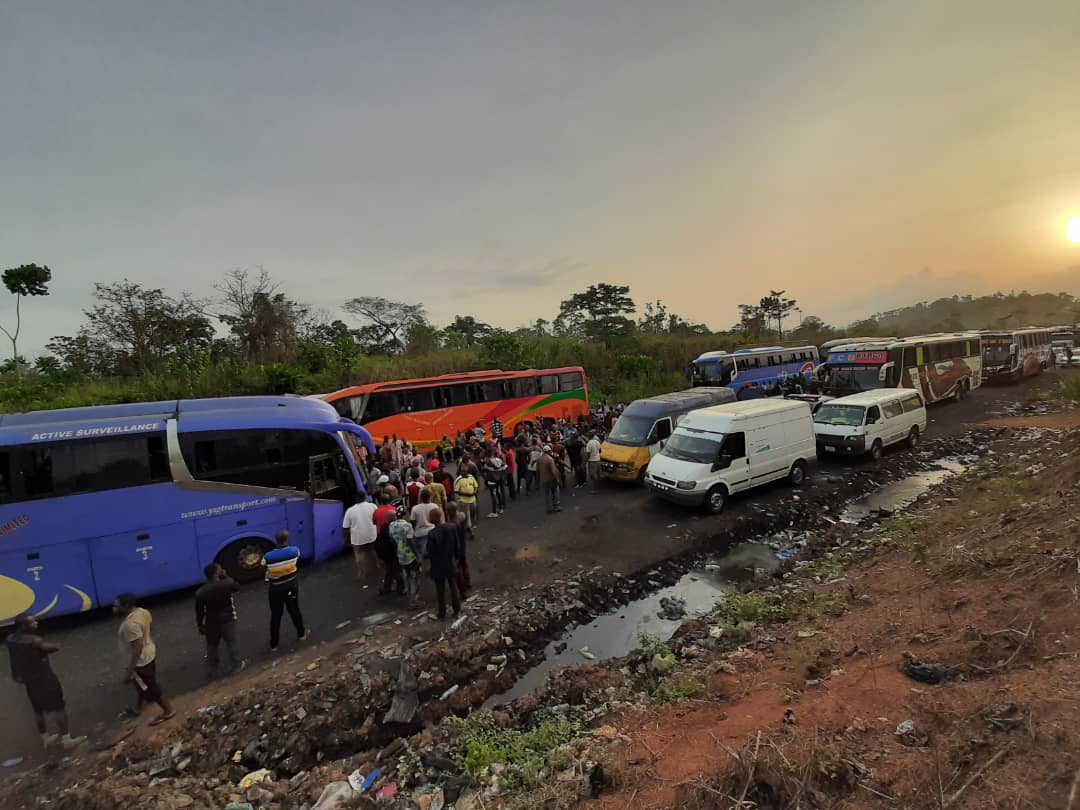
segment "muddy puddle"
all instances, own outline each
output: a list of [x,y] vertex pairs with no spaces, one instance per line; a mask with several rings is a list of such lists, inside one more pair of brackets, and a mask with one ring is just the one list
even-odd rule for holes
[[963,471],[966,467],[965,463],[958,459],[943,459],[935,462],[932,468],[896,481],[884,485],[872,492],[850,503],[840,515],[840,520],[845,523],[856,524],[874,515],[895,513],[912,504],[918,497],[946,479]]
[[[646,634],[668,640],[684,619],[705,614],[740,582],[752,578],[755,569],[774,570],[780,563],[773,549],[758,543],[743,543],[732,547],[724,557],[709,561],[685,574],[678,582],[585,623],[572,627],[545,648],[543,661],[520,677],[511,689],[490,698],[485,704],[485,708],[508,703],[542,685],[549,672],[559,668],[625,656],[640,646],[639,635]],[[673,598],[685,600],[685,618],[661,618],[662,603]],[[591,659],[582,653],[583,648],[595,658]]]

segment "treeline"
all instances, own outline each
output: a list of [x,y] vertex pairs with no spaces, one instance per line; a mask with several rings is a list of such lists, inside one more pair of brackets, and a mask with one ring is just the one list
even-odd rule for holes
[[[757,304],[740,304],[740,322],[727,331],[715,331],[671,312],[661,300],[638,306],[626,286],[600,283],[567,297],[550,319],[512,330],[497,328],[472,315],[460,315],[444,327],[432,324],[423,305],[364,296],[344,301],[338,318],[286,297],[267,272],[238,270],[226,274],[208,298],[174,294],[128,281],[93,285],[94,302],[74,334],[53,337],[47,352],[28,364],[18,353],[19,322],[0,326],[11,341],[13,356],[0,366],[0,410],[9,411],[179,398],[276,393],[322,393],[358,383],[488,368],[518,369],[581,365],[586,367],[594,400],[624,401],[685,386],[684,367],[701,352],[765,343],[815,344],[848,334],[899,334],[1076,320],[1077,301],[1068,295],[999,294],[978,299],[956,297],[882,313],[839,330],[813,316],[801,317],[797,327],[785,332],[785,319],[793,319],[798,303],[774,289]],[[26,265],[3,274],[4,283],[17,301],[21,318],[33,317],[26,296],[48,295],[49,268]]]

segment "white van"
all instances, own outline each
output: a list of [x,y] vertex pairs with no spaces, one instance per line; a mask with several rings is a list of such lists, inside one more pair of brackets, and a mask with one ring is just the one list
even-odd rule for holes
[[710,407],[691,412],[683,418],[662,450],[649,463],[645,478],[646,485],[661,497],[682,504],[701,506],[714,513],[720,512],[729,494],[786,477],[796,486],[805,479],[808,461],[814,457],[815,449],[812,415],[807,402],[781,399],[757,399]]
[[914,390],[901,388],[886,388],[862,392],[830,400],[821,404],[814,414],[814,427],[819,457],[838,454],[855,455],[869,454],[875,460],[880,458],[885,447],[900,442],[905,442],[911,447],[917,446],[927,426],[926,407],[920,394]]

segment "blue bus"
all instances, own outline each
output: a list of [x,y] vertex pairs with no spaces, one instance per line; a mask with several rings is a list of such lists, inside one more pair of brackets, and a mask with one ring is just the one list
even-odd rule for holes
[[375,448],[368,431],[340,417],[329,403],[296,397],[237,397],[101,406],[0,415],[0,624],[24,611],[51,617],[108,605],[121,593],[152,594],[190,586],[203,580],[203,566],[215,560],[240,582],[262,577],[264,555],[277,531],[285,528],[306,559],[321,560],[344,548],[341,525],[344,509],[363,494],[362,461]]
[[686,372],[692,386],[724,386],[732,388],[740,400],[757,397],[778,395],[787,391],[800,390],[811,381],[814,371],[820,361],[818,348],[814,346],[788,347],[772,346],[767,347],[738,349],[732,352],[716,351],[703,353],[687,367]]

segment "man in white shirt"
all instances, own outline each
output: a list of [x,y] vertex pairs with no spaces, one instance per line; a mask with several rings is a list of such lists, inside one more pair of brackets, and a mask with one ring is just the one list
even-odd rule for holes
[[409,519],[414,524],[414,540],[420,555],[421,560],[426,557],[427,535],[436,527],[431,518],[431,512],[440,511],[438,505],[431,503],[431,492],[426,489],[420,492],[420,502],[412,508]]
[[367,566],[365,559],[373,548],[377,533],[373,518],[377,506],[365,499],[360,500],[345,512],[343,520],[343,528],[349,530],[356,569],[356,580],[364,579]]
[[590,486],[593,493],[597,491],[600,476],[601,458],[601,443],[598,439],[595,433],[591,433],[585,448],[585,455]]

